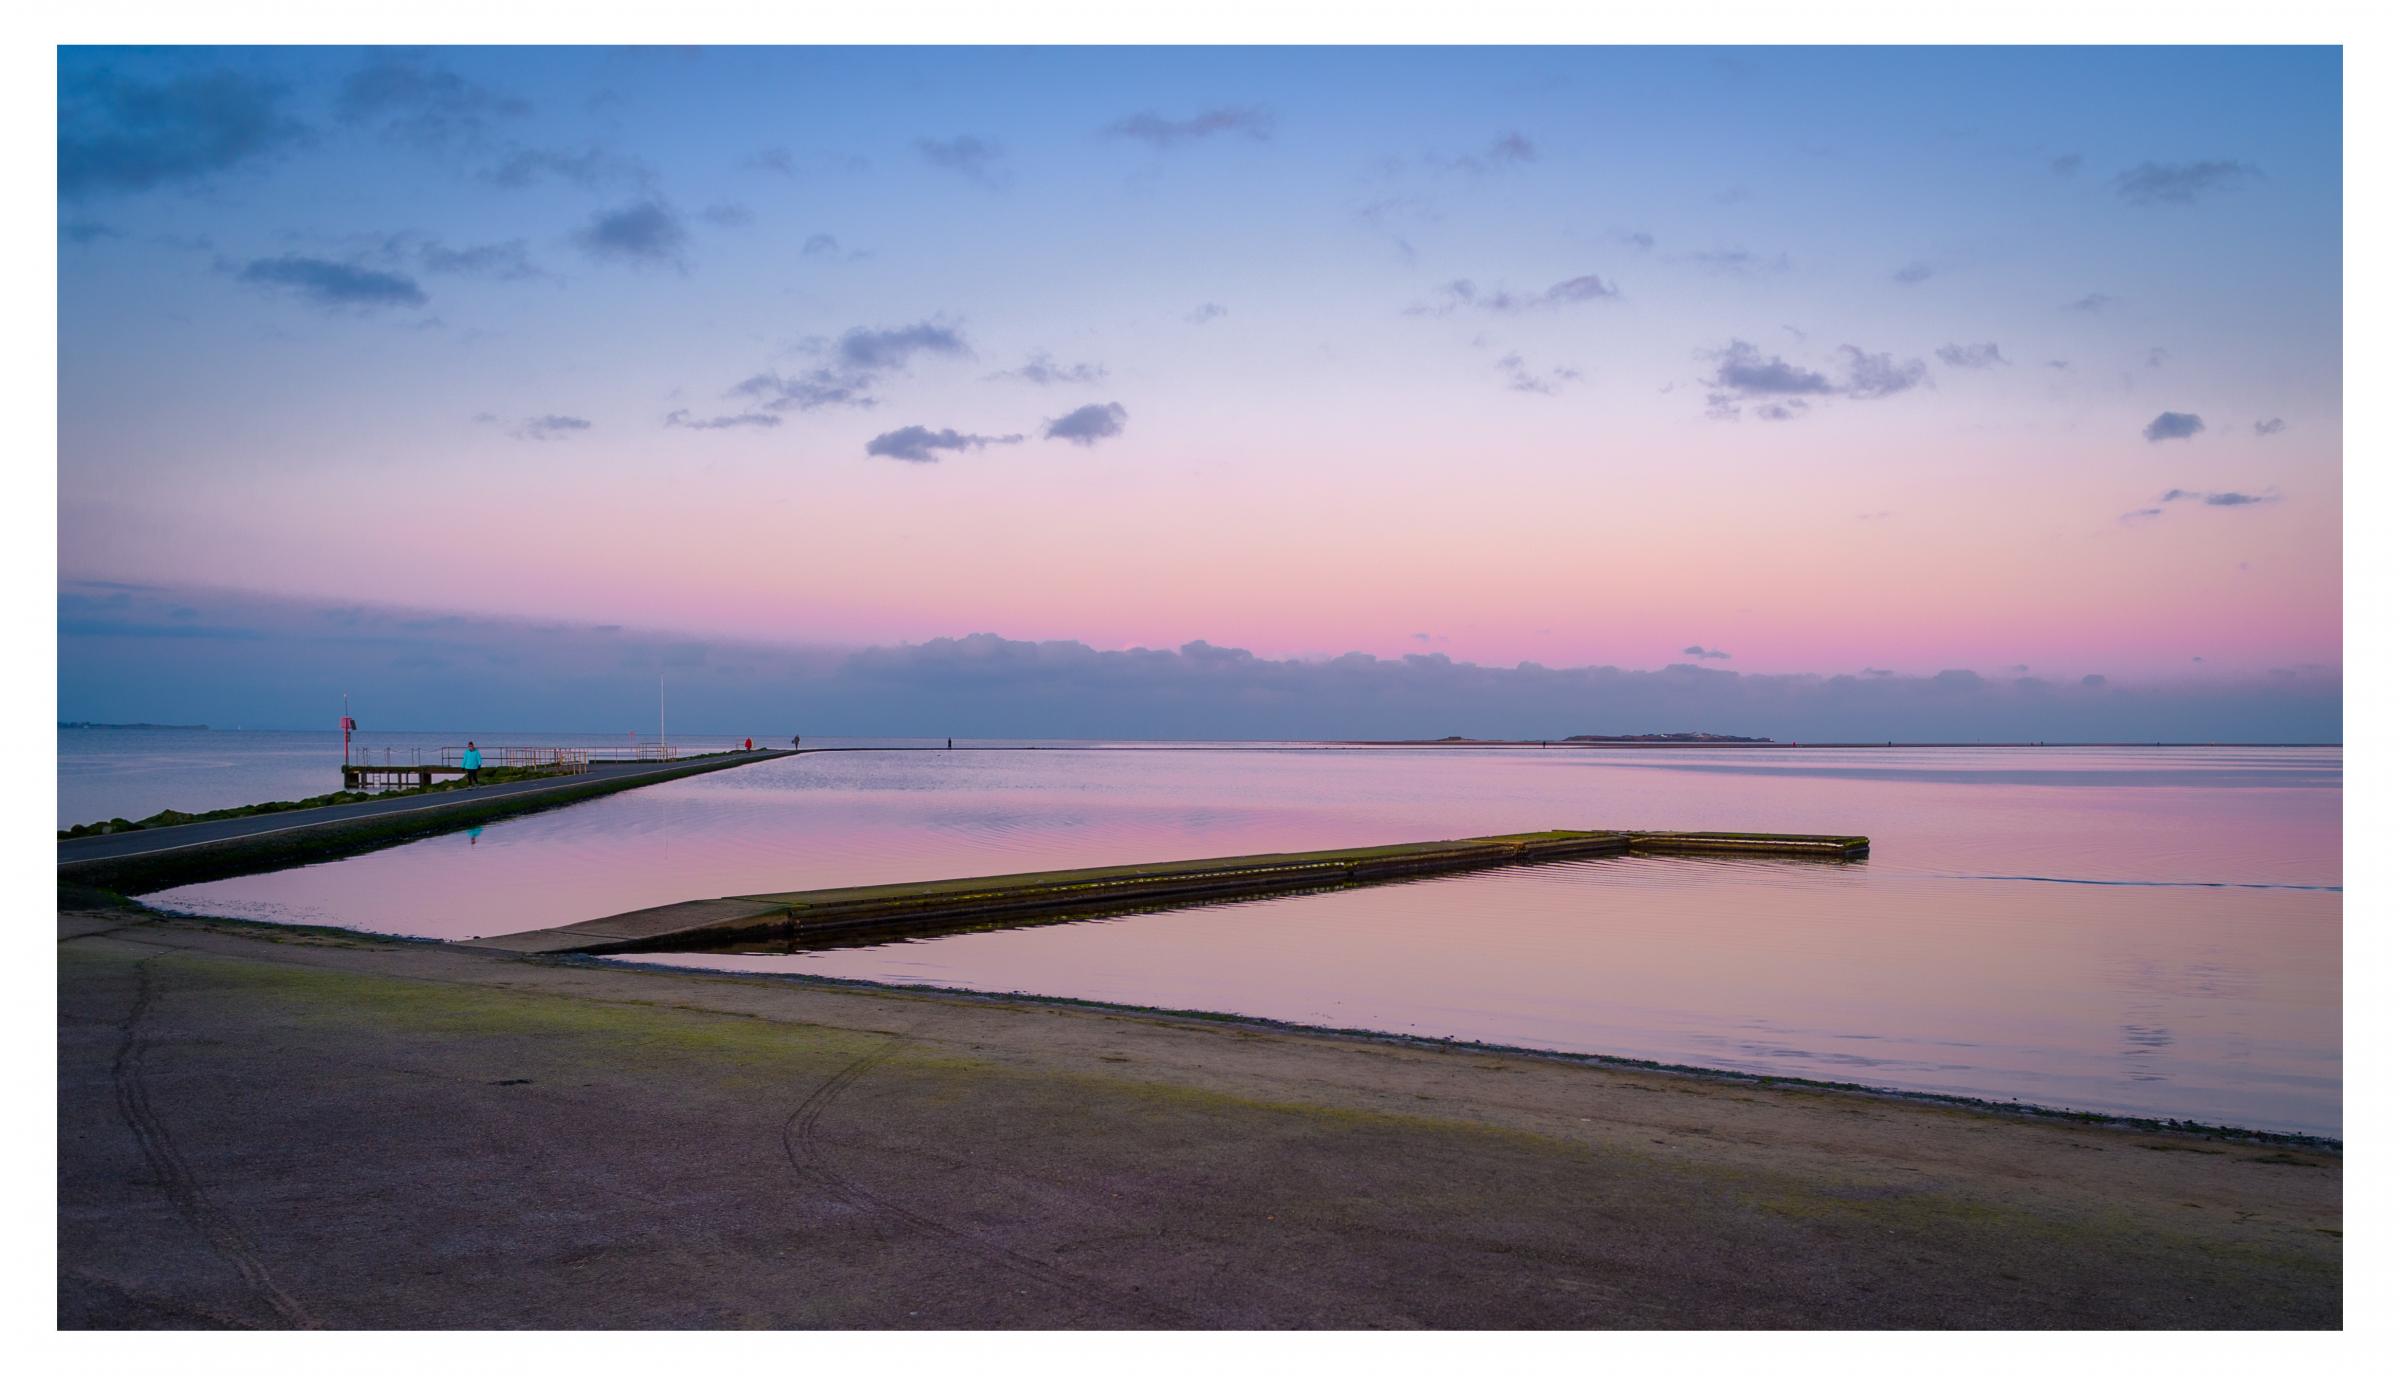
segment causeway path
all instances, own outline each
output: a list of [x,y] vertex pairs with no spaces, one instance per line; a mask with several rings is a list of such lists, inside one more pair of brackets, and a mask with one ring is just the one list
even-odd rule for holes
[[316,838],[356,832],[366,825],[409,824],[418,834],[438,828],[454,814],[461,825],[502,815],[657,782],[809,752],[783,749],[734,752],[669,761],[595,764],[582,774],[488,784],[469,789],[411,795],[57,841],[57,864],[61,880],[81,877],[81,871],[101,869],[99,862],[127,862],[210,848],[229,849],[226,843],[266,841],[307,843]]

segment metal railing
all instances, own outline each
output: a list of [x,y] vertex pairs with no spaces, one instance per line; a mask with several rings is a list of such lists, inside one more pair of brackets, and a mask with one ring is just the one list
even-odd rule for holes
[[[542,770],[559,773],[582,773],[588,770],[593,751],[586,747],[519,746],[479,746],[481,768]],[[446,768],[464,768],[465,746],[441,748],[439,766]]]

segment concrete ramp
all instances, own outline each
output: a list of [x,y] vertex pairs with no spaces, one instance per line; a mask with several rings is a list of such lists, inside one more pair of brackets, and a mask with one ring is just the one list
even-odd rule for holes
[[1741,855],[1841,861],[1865,857],[1866,837],[1564,830],[1312,852],[1271,854],[727,897],[659,906],[567,926],[481,939],[461,944],[528,954],[609,953],[704,949],[774,941],[830,945],[1033,923],[1190,903],[1382,882],[1500,865],[1635,854]]

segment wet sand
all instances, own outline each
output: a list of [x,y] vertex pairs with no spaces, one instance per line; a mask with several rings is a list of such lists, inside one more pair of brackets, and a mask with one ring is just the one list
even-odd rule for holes
[[2341,1323],[2340,1153],[1472,1049],[1034,1001],[645,970],[114,910],[59,913],[59,1321],[63,1327],[2332,1327]]

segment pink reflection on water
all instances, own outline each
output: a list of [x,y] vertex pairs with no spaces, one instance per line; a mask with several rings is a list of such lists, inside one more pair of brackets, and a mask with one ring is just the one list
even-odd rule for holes
[[339,862],[159,894],[161,906],[456,938],[558,924],[659,903],[724,894],[1579,826],[1856,832],[1874,838],[1873,859],[1851,866],[1641,860],[1530,868],[1413,884],[811,955],[682,957],[684,962],[1035,992],[1580,1050],[2082,1107],[2339,1132],[2340,752],[2328,750],[2090,750],[1725,752],[974,751],[807,756],[637,791],[577,806]]

